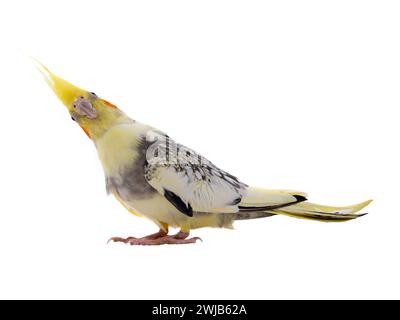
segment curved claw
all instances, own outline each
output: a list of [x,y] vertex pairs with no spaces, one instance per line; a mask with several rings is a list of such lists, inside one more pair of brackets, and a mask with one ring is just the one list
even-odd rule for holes
[[195,239],[196,241],[199,240],[202,242],[203,242],[202,238],[199,237],[195,237],[190,239]]
[[120,237],[112,237],[108,239],[107,244],[111,241],[114,242],[119,242],[128,243],[128,241],[132,239],[137,239],[133,237],[124,238]]

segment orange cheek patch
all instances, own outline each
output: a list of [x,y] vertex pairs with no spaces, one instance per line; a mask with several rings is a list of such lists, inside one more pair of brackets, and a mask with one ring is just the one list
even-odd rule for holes
[[90,134],[87,129],[81,126],[82,129],[89,138],[90,139],[92,139]]
[[102,99],[102,102],[108,106],[115,109],[118,109],[116,105],[115,107],[115,105],[111,103],[106,100]]

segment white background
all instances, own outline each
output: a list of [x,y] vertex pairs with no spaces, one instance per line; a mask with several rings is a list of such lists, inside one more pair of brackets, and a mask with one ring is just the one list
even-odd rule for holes
[[[0,233],[0,298],[168,298],[173,299],[232,298],[400,298],[400,254],[399,171],[400,5],[397,1],[73,1],[3,1],[0,5],[1,170]],[[236,230],[204,229],[193,231],[205,242],[186,246],[136,247],[105,243],[110,236],[146,235],[158,229],[148,221],[132,216],[111,197],[106,197],[103,173],[93,145],[71,118],[29,61],[28,55],[35,56],[62,77],[113,102],[134,118],[164,130],[181,143],[188,145],[249,184],[273,188],[290,188],[308,192],[310,201],[341,205],[374,199],[364,218],[341,224],[330,224],[278,217],[236,223]]]

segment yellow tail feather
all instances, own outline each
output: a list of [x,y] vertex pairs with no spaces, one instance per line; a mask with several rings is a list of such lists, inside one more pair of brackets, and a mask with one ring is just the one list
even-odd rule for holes
[[329,206],[316,204],[308,202],[303,202],[299,203],[286,207],[270,211],[276,214],[280,214],[289,216],[299,218],[323,221],[328,222],[337,222],[346,221],[357,218],[366,214],[367,213],[356,214],[361,210],[367,206],[373,200],[369,200],[364,202],[353,205],[345,206]]

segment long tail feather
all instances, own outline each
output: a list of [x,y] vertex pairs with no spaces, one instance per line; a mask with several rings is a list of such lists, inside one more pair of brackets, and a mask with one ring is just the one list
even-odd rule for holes
[[367,201],[353,205],[345,206],[329,206],[316,204],[306,201],[306,194],[300,192],[288,190],[273,190],[250,187],[245,197],[243,197],[239,205],[239,211],[234,220],[256,219],[255,218],[267,217],[273,215],[285,215],[298,218],[334,222],[346,221],[360,217],[367,213],[357,213],[367,206],[372,200]]
[[276,214],[286,215],[289,216],[299,218],[316,220],[330,222],[338,222],[351,220],[362,216],[367,213],[357,213],[369,204],[373,200],[369,200],[364,202],[353,205],[337,207],[331,206],[320,205],[308,202],[304,202],[295,204],[287,207],[270,211]]

